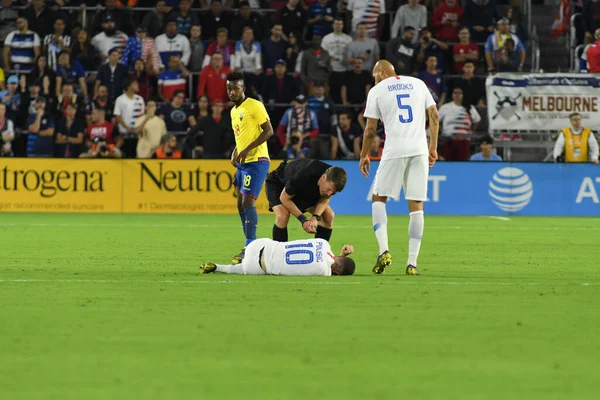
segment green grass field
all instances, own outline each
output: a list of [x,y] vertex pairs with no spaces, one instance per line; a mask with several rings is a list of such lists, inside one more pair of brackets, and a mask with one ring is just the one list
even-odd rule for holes
[[[481,217],[427,217],[419,266],[422,277],[405,277],[407,217],[390,217],[390,243],[395,262],[383,277],[370,274],[378,250],[369,217],[338,216],[332,242],[336,252],[345,242],[356,246],[357,273],[354,277],[304,278],[264,276],[197,275],[200,261],[228,262],[241,248],[242,234],[238,216],[0,214],[0,399],[405,399],[596,399],[599,392],[597,365],[600,354],[600,326],[599,219],[586,218],[514,218],[503,220]],[[259,237],[269,237],[274,217],[260,216]],[[297,223],[291,224],[290,239],[303,237]]]

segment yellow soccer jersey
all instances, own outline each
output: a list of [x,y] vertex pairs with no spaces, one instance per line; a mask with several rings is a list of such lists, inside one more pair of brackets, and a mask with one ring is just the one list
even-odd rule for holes
[[[233,131],[234,131],[236,146],[238,153],[245,149],[245,148],[259,137],[262,132],[261,125],[270,119],[268,114],[264,106],[260,101],[250,98],[246,98],[239,107],[234,106],[230,111]],[[245,162],[255,162],[261,159],[269,159],[268,147],[266,141],[251,151]]]

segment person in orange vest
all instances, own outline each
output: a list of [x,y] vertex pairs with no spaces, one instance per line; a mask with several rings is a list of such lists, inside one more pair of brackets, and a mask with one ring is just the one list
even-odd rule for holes
[[160,147],[153,153],[151,158],[156,159],[168,159],[166,158],[178,159],[182,158],[182,153],[177,148],[177,141],[175,135],[167,133],[168,134],[163,135],[160,141]]
[[561,131],[557,140],[553,152],[555,163],[564,151],[564,162],[592,162],[597,165],[599,164],[599,148],[598,143],[593,133],[590,128],[584,128],[582,125],[582,116],[578,113],[574,113],[569,116],[571,127],[566,128]]

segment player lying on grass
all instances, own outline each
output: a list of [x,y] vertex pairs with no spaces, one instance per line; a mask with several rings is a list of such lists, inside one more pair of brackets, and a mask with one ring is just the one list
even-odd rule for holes
[[354,249],[351,245],[346,245],[342,248],[340,256],[334,256],[329,243],[322,239],[316,239],[298,240],[284,243],[265,238],[255,240],[247,246],[245,256],[241,264],[229,265],[207,263],[200,265],[200,274],[216,272],[231,274],[260,275],[314,276],[351,275],[355,272],[355,261],[346,256],[353,253]]

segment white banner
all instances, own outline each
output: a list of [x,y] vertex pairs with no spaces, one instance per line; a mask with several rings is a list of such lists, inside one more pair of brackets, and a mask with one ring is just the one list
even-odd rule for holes
[[489,122],[491,130],[560,130],[569,126],[568,116],[572,113],[577,112],[583,116],[583,126],[596,130],[600,128],[600,79],[594,75],[578,74],[520,74],[500,73],[486,78],[486,86]]

